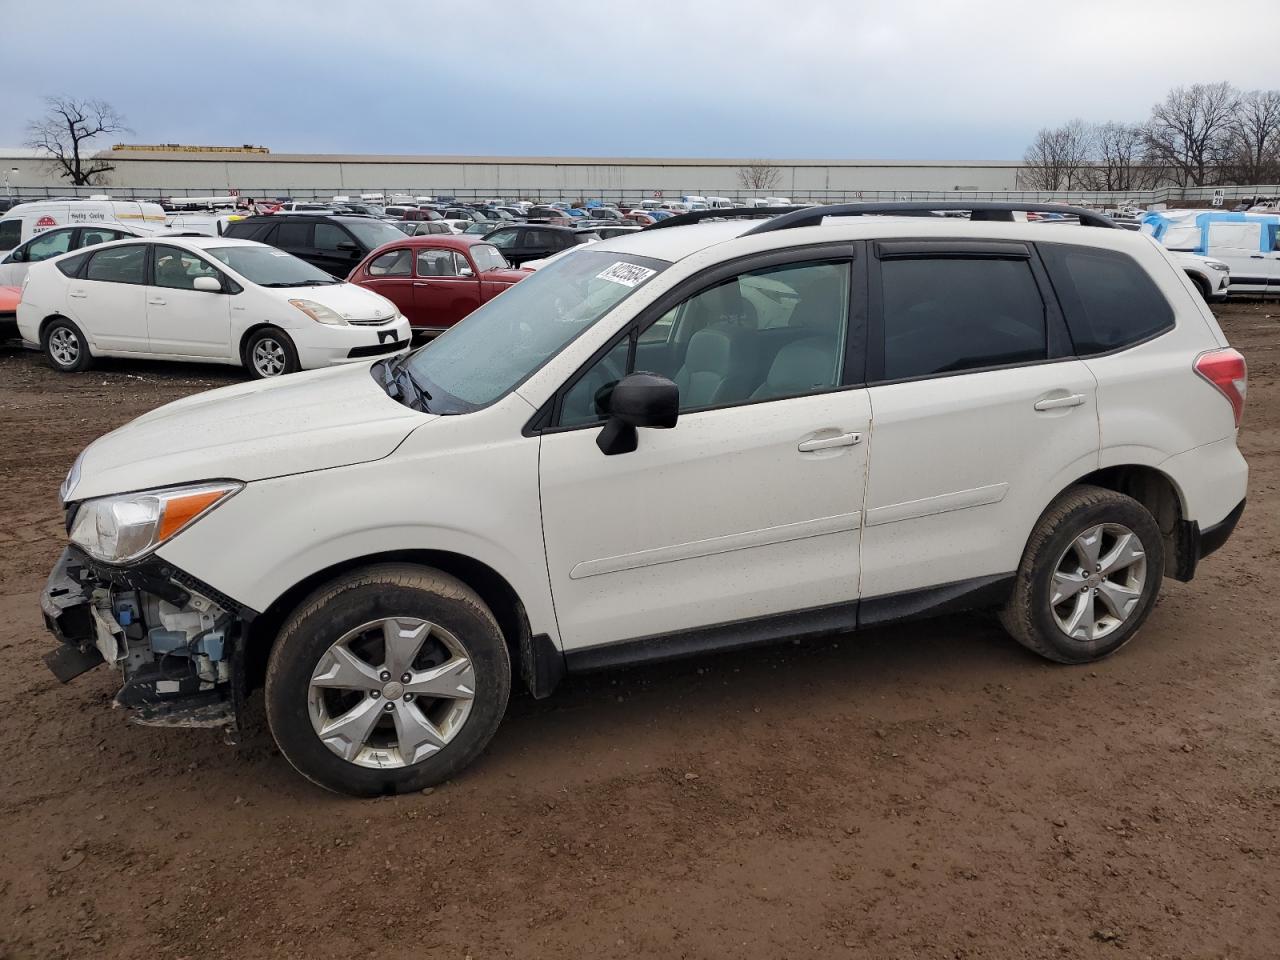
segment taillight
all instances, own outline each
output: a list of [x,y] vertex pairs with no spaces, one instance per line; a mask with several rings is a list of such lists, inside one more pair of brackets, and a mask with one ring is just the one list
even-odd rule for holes
[[1196,373],[1217,389],[1232,405],[1236,427],[1240,425],[1246,398],[1247,386],[1247,366],[1244,356],[1234,349],[1227,348],[1205,352],[1197,357],[1194,366]]

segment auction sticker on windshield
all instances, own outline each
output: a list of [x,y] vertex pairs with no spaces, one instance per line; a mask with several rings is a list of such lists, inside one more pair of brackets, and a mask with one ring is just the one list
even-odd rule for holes
[[595,279],[600,279],[630,287],[635,287],[641,284],[654,275],[658,271],[638,265],[620,261],[615,263],[597,275]]

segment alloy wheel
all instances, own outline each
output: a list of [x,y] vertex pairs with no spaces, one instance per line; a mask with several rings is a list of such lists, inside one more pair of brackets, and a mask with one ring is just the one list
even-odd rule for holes
[[1121,627],[1139,607],[1146,581],[1147,563],[1142,543],[1133,531],[1121,524],[1105,523],[1089,527],[1071,542],[1055,564],[1049,601],[1056,624],[1068,636],[1076,640],[1095,641],[1105,637]]
[[74,332],[67,328],[59,326],[50,334],[48,344],[50,354],[60,366],[67,367],[74,365],[79,357],[80,348],[78,339]]
[[433,622],[411,617],[394,617],[368,622],[346,633],[323,653],[312,673],[308,693],[308,709],[315,734],[337,756],[359,766],[384,769],[410,766],[440,751],[461,731],[471,711],[475,694],[475,670],[466,649],[454,635]]
[[276,340],[270,337],[265,337],[256,342],[254,347],[252,360],[256,371],[263,377],[272,377],[280,375],[286,367],[287,357],[283,346]]

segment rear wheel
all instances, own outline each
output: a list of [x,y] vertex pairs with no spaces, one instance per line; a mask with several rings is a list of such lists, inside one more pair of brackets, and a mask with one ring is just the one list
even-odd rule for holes
[[1164,572],[1163,541],[1156,521],[1140,502],[1117,492],[1089,485],[1068,490],[1043,514],[1026,547],[1011,598],[1001,614],[1002,623],[1016,640],[1041,655],[1062,663],[1084,663],[1103,658],[1118,650],[1134,636],[1154,606]]
[[244,358],[245,366],[255,378],[270,378],[298,371],[300,367],[296,349],[292,341],[285,332],[271,326],[257,331],[245,343]]
[[354,571],[312,595],[285,624],[271,654],[265,683],[268,724],[283,754],[297,770],[317,784],[336,791],[363,797],[418,790],[450,778],[477,757],[495,733],[509,697],[511,668],[505,641],[490,611],[473,591],[451,576],[430,568],[387,564]]
[[90,368],[93,359],[86,339],[78,327],[71,321],[62,317],[56,317],[46,327],[42,336],[42,345],[44,352],[52,367],[61,372],[79,372]]

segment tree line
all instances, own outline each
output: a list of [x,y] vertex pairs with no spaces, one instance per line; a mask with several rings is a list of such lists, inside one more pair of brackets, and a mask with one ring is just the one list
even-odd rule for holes
[[1026,189],[1124,191],[1166,187],[1271,184],[1280,183],[1280,90],[1241,91],[1226,82],[1175,87],[1152,109],[1149,118],[1140,122],[1115,121],[1089,122],[1077,118],[1060,127],[1040,129],[1025,153],[1020,177]]

